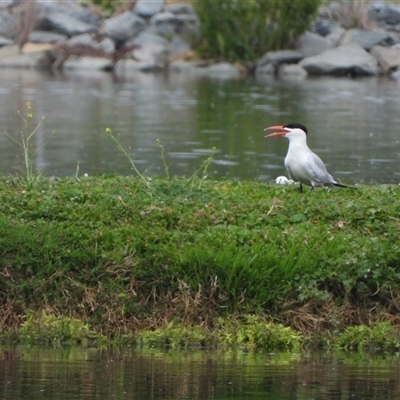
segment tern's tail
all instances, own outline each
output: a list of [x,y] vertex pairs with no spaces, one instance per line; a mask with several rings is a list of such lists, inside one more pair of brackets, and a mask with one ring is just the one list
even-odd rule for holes
[[344,188],[357,189],[357,188],[353,186],[349,186],[345,185],[335,182],[334,181],[333,186],[338,187]]

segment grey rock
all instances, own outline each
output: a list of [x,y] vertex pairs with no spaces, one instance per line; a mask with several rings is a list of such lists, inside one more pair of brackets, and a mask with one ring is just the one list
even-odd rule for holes
[[88,24],[68,15],[64,13],[58,12],[53,12],[46,15],[41,24],[42,28],[46,30],[53,30],[61,34],[63,34],[69,37],[85,33],[88,33],[96,31],[95,26]]
[[183,54],[188,53],[191,51],[191,47],[185,40],[178,36],[174,36],[170,42],[169,41],[168,50],[168,57],[169,61],[176,58],[181,56]]
[[390,25],[395,25],[400,24],[400,7],[394,4],[387,3],[383,2],[373,2],[368,4],[368,18],[377,22]]
[[333,28],[330,34],[326,36],[326,39],[329,43],[329,48],[333,48],[338,46],[342,38],[346,31],[344,31],[346,30],[338,25],[337,26]]
[[71,57],[66,60],[63,65],[63,68],[68,69],[74,69],[95,70],[107,70],[111,69],[111,64],[110,59],[98,57],[91,57],[85,56],[80,58]]
[[78,1],[74,0],[66,0],[62,1],[54,0],[48,0],[44,1],[36,1],[36,8],[39,15],[38,26],[41,27],[43,20],[47,14],[56,13],[61,13],[85,23],[92,25],[97,25],[101,22],[101,17],[97,14],[91,11],[90,7],[84,7],[80,5]]
[[113,40],[107,37],[90,34],[79,35],[75,36],[67,41],[66,44],[72,46],[76,44],[86,44],[93,48],[104,52],[105,53],[112,53],[115,49],[115,44]]
[[11,39],[14,37],[15,31],[15,15],[7,10],[0,9],[0,35]]
[[212,65],[205,68],[203,72],[206,76],[214,78],[222,78],[227,79],[238,78],[241,74],[241,72],[239,68],[229,63],[225,62],[221,62]]
[[13,40],[10,39],[2,36],[0,36],[0,47],[6,46],[10,46],[14,44]]
[[370,53],[378,62],[380,66],[385,73],[390,73],[399,69],[400,65],[400,46],[394,46],[389,48],[377,45],[372,48]]
[[321,54],[303,59],[299,64],[311,75],[332,75],[343,76],[347,75],[358,76],[372,76],[377,75],[380,71],[377,61],[359,45],[355,43],[349,43],[340,46],[334,49],[330,49]]
[[153,16],[150,20],[150,25],[153,30],[157,34],[165,36],[170,36],[182,30],[183,26],[183,21],[176,17],[173,13],[169,12],[162,12]]
[[338,25],[336,22],[327,19],[323,19],[319,18],[312,24],[311,29],[312,32],[317,34],[323,37],[329,36]]
[[143,31],[125,44],[128,46],[135,45],[139,47],[133,51],[133,56],[138,63],[137,68],[143,71],[157,71],[165,68],[167,62],[169,42],[163,38],[150,32]]
[[308,76],[307,71],[301,66],[297,64],[282,64],[278,69],[278,77],[281,79],[291,81],[297,81],[302,80]]
[[342,39],[341,43],[344,44],[352,42],[359,44],[363,48],[368,51],[374,46],[378,44],[389,45],[395,44],[393,37],[383,30],[377,29],[367,31],[363,30],[355,29],[351,29],[345,33]]
[[46,68],[47,66],[42,63],[43,53],[37,52],[38,53],[17,54],[19,55],[4,57],[0,53],[0,67],[5,68]]
[[321,53],[330,48],[330,42],[325,38],[317,34],[310,32],[306,32],[299,38],[296,46],[298,51],[305,57],[313,56]]
[[137,0],[137,1],[133,10],[134,12],[135,13],[141,17],[145,18],[149,18],[158,13],[161,12],[164,6],[164,0],[150,0],[152,1],[144,0]]
[[102,33],[111,38],[117,42],[123,42],[131,38],[137,34],[144,29],[145,25],[145,21],[134,13],[130,11],[126,11],[125,13],[119,14],[104,21],[104,22],[100,30]]
[[165,11],[168,12],[175,14],[182,14],[195,15],[195,13],[191,4],[185,3],[176,3],[174,4],[170,4],[165,7]]
[[35,43],[55,43],[67,40],[69,38],[65,35],[53,32],[35,30],[30,33],[28,37],[28,41]]
[[287,50],[279,50],[281,51],[268,52],[261,57],[257,62],[257,68],[267,64],[271,64],[275,66],[279,66],[280,64],[289,63],[296,63],[303,59],[304,57],[301,52],[297,51]]
[[266,75],[274,75],[276,72],[276,66],[271,63],[267,63],[269,64],[266,64],[259,66],[256,67],[255,72],[257,76]]

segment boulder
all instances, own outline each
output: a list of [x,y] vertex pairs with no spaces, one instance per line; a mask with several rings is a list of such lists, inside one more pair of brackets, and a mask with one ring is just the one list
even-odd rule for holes
[[66,60],[63,65],[63,68],[68,69],[73,69],[94,70],[111,70],[111,63],[110,59],[106,58],[96,57],[84,56],[79,58],[71,57]]
[[203,74],[209,77],[216,78],[222,78],[226,79],[237,78],[241,75],[241,72],[239,68],[229,63],[225,62],[220,62],[209,66],[205,68],[203,68]]
[[375,21],[379,24],[390,25],[395,25],[400,24],[400,7],[394,4],[387,3],[379,1],[381,2],[373,2],[368,4],[367,14],[369,19]]
[[131,38],[143,30],[146,24],[144,20],[140,17],[134,13],[130,11],[126,11],[126,12],[119,14],[104,21],[99,31],[104,34],[119,43],[123,42]]
[[177,3],[173,4],[170,4],[165,6],[165,11],[175,14],[182,14],[195,15],[195,13],[191,4],[187,3]]
[[133,52],[134,59],[138,62],[136,67],[141,70],[146,72],[153,71],[158,71],[165,68],[167,62],[169,42],[165,39],[148,31],[143,31],[126,43],[126,46],[130,46],[134,45],[138,47]]
[[153,16],[150,20],[150,26],[155,33],[159,35],[168,36],[174,35],[176,33],[182,30],[183,26],[183,22],[175,16],[175,14],[168,12],[162,12]]
[[96,31],[96,27],[94,25],[83,22],[75,18],[64,13],[58,12],[52,12],[47,14],[42,20],[40,26],[43,30],[47,30],[54,31],[61,34],[71,37],[73,36]]
[[372,48],[370,53],[378,62],[380,66],[385,73],[390,73],[399,69],[400,65],[400,46],[396,45],[390,48],[377,45]]
[[34,43],[55,43],[67,40],[68,36],[58,33],[46,31],[35,30],[30,33],[28,37],[28,41]]
[[346,32],[343,37],[341,41],[342,44],[353,42],[358,44],[366,50],[368,51],[374,46],[380,44],[388,46],[395,44],[395,40],[393,36],[383,30],[379,29],[369,30],[369,31],[357,29],[351,29]]
[[283,80],[292,81],[298,81],[303,79],[307,77],[307,71],[301,66],[297,64],[282,64],[278,69],[278,77]]
[[285,63],[296,63],[303,59],[304,57],[301,52],[297,51],[289,50],[279,50],[281,51],[268,52],[259,59],[257,63],[257,68],[263,66],[267,64],[271,64],[275,67]]
[[338,25],[336,25],[329,34],[329,35],[326,36],[326,39],[329,43],[329,48],[333,48],[338,46],[342,38],[346,31],[345,29]]
[[330,48],[330,42],[325,38],[315,33],[310,32],[306,32],[299,38],[297,44],[296,49],[305,57],[313,56],[321,53]]
[[0,36],[0,47],[6,46],[10,46],[14,44],[13,40],[10,39],[2,36]]
[[161,12],[164,6],[164,0],[137,0],[133,10],[138,16],[145,18],[149,18],[158,13]]
[[299,63],[310,75],[329,75],[344,76],[348,75],[355,76],[372,76],[377,75],[380,71],[377,61],[359,45],[355,43],[349,43],[340,46],[334,49],[327,50],[319,55],[305,58]]
[[11,39],[14,37],[15,31],[15,16],[12,12],[8,12],[10,11],[5,9],[0,9],[0,36],[3,36],[7,38]]

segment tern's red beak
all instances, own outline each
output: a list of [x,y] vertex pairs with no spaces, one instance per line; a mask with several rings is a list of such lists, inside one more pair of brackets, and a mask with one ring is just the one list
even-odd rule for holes
[[269,130],[276,130],[278,131],[268,135],[264,136],[266,137],[272,137],[285,136],[290,130],[282,126],[272,126],[264,129],[264,131]]

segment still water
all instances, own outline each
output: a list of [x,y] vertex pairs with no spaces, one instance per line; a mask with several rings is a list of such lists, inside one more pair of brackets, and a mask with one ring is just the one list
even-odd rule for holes
[[239,351],[223,353],[216,351],[180,351],[176,352],[123,350],[116,351],[75,348],[18,347],[14,348],[0,347],[0,399],[12,400],[61,399],[75,400],[82,399],[213,399],[302,400],[356,399],[383,400],[400,398],[400,366],[399,355],[385,357],[377,355],[306,353],[301,354],[279,353],[253,355]]
[[[282,138],[264,139],[263,127],[296,121],[309,127],[309,146],[320,155],[335,178],[348,183],[400,183],[400,82],[379,78],[352,79],[348,78],[323,78],[309,79],[299,82],[284,82],[272,79],[243,78],[233,80],[198,78],[180,74],[153,74],[137,73],[127,76],[116,76],[109,73],[93,71],[70,71],[54,73],[44,71],[4,69],[0,71],[0,144],[1,148],[0,173],[6,174],[20,171],[23,164],[22,149],[3,134],[5,130],[17,140],[24,124],[16,111],[26,112],[25,102],[31,101],[34,117],[31,128],[44,116],[45,120],[32,139],[33,149],[38,152],[34,160],[35,170],[51,176],[70,176],[86,174],[132,174],[131,166],[127,158],[105,132],[106,128],[110,128],[133,159],[139,170],[150,175],[165,175],[158,139],[162,142],[169,174],[190,176],[201,167],[202,163],[215,147],[215,153],[207,174],[215,178],[270,180],[284,173],[283,161],[288,142]],[[54,138],[42,148],[53,131]]]
[[[333,176],[345,183],[400,183],[400,82],[382,78],[351,79],[347,78],[316,78],[293,83],[263,78],[250,78],[230,80],[198,78],[180,74],[150,74],[138,73],[123,77],[96,71],[67,71],[58,73],[30,70],[6,70],[0,70],[0,128],[17,138],[24,124],[16,111],[25,112],[25,102],[31,101],[35,123],[44,115],[45,120],[32,139],[37,153],[34,160],[35,170],[51,176],[70,176],[86,174],[132,174],[131,164],[105,132],[109,127],[133,158],[139,170],[149,175],[164,175],[166,169],[163,164],[157,139],[161,140],[170,174],[192,176],[215,147],[212,163],[207,171],[208,175],[216,178],[245,179],[268,181],[284,173],[283,162],[288,142],[282,138],[264,139],[263,127],[296,121],[309,127],[309,146],[321,156]],[[20,171],[23,164],[22,149],[0,132],[0,173],[6,174]],[[55,136],[49,143],[42,147],[53,131]]]

